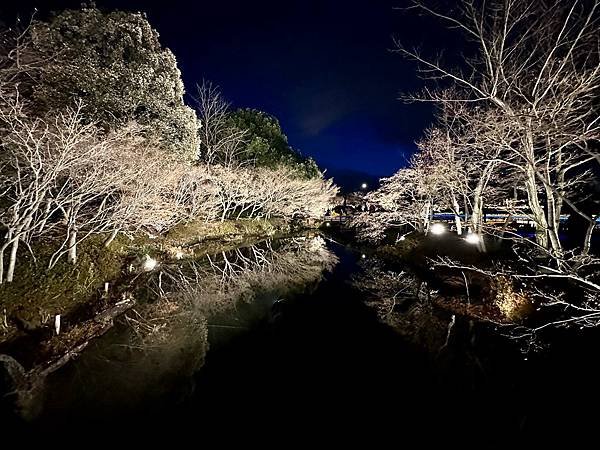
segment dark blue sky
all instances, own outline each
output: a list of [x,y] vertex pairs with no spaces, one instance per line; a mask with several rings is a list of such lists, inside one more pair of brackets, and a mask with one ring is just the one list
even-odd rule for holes
[[[320,1],[248,1],[236,0],[186,1],[176,0],[151,2],[139,1],[97,0],[97,7],[145,11],[151,23],[160,33],[162,43],[176,54],[189,93],[196,82],[204,78],[220,85],[226,97],[236,106],[252,107],[269,112],[278,118],[292,145],[304,154],[313,156],[321,166],[336,174],[347,170],[363,172],[378,176],[389,175],[404,164],[414,149],[414,142],[433,118],[431,110],[427,105],[406,105],[397,100],[400,91],[416,91],[422,86],[411,63],[389,50],[393,47],[392,35],[400,36],[406,43],[430,45],[438,36],[432,34],[432,23],[393,8],[406,6],[406,0]],[[2,2],[5,19],[16,11],[24,12],[36,5],[44,11],[78,6],[80,1],[60,0],[30,1]]]

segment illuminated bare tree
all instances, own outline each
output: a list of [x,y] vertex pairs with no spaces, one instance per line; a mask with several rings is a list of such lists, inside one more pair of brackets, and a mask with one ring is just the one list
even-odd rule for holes
[[198,117],[200,121],[200,127],[199,131],[200,141],[199,158],[209,165],[220,164],[228,166],[243,163],[243,145],[246,132],[231,125],[228,119],[230,111],[230,105],[223,97],[218,87],[210,82],[204,80],[197,88],[196,104]]
[[466,61],[467,71],[449,70],[437,60],[428,59],[419,52],[398,44],[399,51],[420,63],[424,76],[451,83],[461,94],[452,100],[429,89],[418,99],[446,103],[450,101],[465,102],[491,111],[501,129],[497,135],[490,133],[487,140],[507,151],[505,161],[520,172],[531,215],[536,225],[536,238],[539,245],[550,250],[557,257],[564,253],[557,232],[564,203],[591,223],[592,216],[578,209],[574,188],[583,181],[581,171],[598,156],[591,143],[599,139],[600,123],[596,101],[600,85],[599,44],[598,24],[599,2],[560,1],[542,2],[509,0],[485,2],[462,0],[454,14],[428,7],[424,2],[414,1],[411,8],[421,13],[435,16],[466,35],[476,48],[475,55]]
[[483,228],[483,211],[485,205],[498,205],[503,203],[515,181],[519,181],[518,174],[514,173],[511,162],[503,147],[488,139],[490,133],[489,126],[493,125],[492,136],[501,135],[505,130],[501,129],[504,125],[496,123],[497,118],[491,115],[492,111],[469,107],[463,103],[454,101],[447,101],[444,105],[436,126],[427,131],[424,138],[418,142],[420,157],[430,168],[433,177],[437,180],[436,187],[440,192],[439,208],[453,210],[458,234],[461,234],[460,212],[461,206],[470,231],[474,233],[481,233]]
[[4,267],[3,256],[6,249],[11,248],[6,280],[12,281],[20,241],[25,243],[59,228],[64,234],[64,240],[50,260],[48,265],[52,268],[63,254],[67,254],[70,261],[75,264],[77,257],[77,244],[94,233],[120,229],[127,217],[130,221],[135,216],[138,223],[144,219],[140,212],[144,209],[153,209],[147,195],[155,178],[149,176],[160,160],[145,161],[139,130],[136,126],[127,127],[105,134],[93,124],[84,121],[79,107],[48,118],[31,120],[24,118],[17,103],[11,109],[3,108],[2,119],[7,128],[2,140],[2,191],[5,202],[0,212],[5,238],[0,249],[0,267]]
[[428,232],[434,207],[441,202],[440,179],[437,168],[432,165],[421,155],[417,155],[412,161],[408,168],[401,169],[389,178],[382,179],[380,188],[367,194],[365,198],[367,210],[359,213],[353,219],[353,224],[358,227],[362,236],[370,240],[378,240],[382,238],[386,229],[407,227],[420,232]]

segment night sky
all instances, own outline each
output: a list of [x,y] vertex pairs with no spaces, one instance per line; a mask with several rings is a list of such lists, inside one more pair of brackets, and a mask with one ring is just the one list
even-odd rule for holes
[[[181,68],[188,93],[193,93],[195,83],[203,78],[216,82],[234,106],[258,108],[278,117],[292,146],[315,159],[329,174],[341,177],[351,172],[361,172],[377,176],[389,175],[404,164],[415,149],[414,142],[432,120],[432,109],[426,104],[407,105],[398,100],[399,93],[419,90],[423,82],[416,76],[414,64],[391,51],[394,34],[408,44],[435,47],[434,42],[441,36],[432,34],[433,23],[393,7],[406,6],[406,0],[346,1],[261,1],[225,0],[196,2],[173,0],[156,2],[138,1],[98,0],[96,4],[99,8],[145,11],[151,24],[159,31],[162,43],[174,52]],[[16,2],[3,2],[0,8],[3,22],[12,23],[17,12],[24,16],[36,6],[43,16],[47,11],[79,6],[80,1],[56,0],[43,1],[28,0]]]

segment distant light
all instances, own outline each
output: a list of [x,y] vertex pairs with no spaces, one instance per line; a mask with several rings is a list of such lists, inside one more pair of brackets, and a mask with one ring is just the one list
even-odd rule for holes
[[331,226],[330,222],[326,222],[326,226],[329,227]]
[[368,187],[367,183],[364,183],[364,181],[361,185],[361,189],[366,189]]
[[435,235],[440,235],[446,232],[446,229],[444,225],[440,223],[436,223],[432,225],[430,229],[430,232]]
[[481,236],[475,233],[469,233],[465,238],[466,242],[467,242],[470,244],[479,244],[481,241]]
[[365,259],[366,258],[366,254],[362,254],[361,257],[363,259]]

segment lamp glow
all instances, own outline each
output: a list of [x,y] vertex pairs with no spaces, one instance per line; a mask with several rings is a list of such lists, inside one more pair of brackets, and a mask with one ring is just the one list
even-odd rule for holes
[[146,272],[147,272],[151,271],[155,269],[158,263],[158,261],[150,256],[146,255],[144,260],[142,264],[142,270]]
[[364,183],[364,181],[361,185],[361,189],[366,189],[368,187],[367,183]]
[[479,244],[481,241],[481,236],[475,233],[469,233],[465,238],[466,242],[470,244]]
[[444,225],[440,223],[436,223],[432,225],[430,229],[430,232],[435,235],[440,235],[444,233],[445,233],[446,229]]

